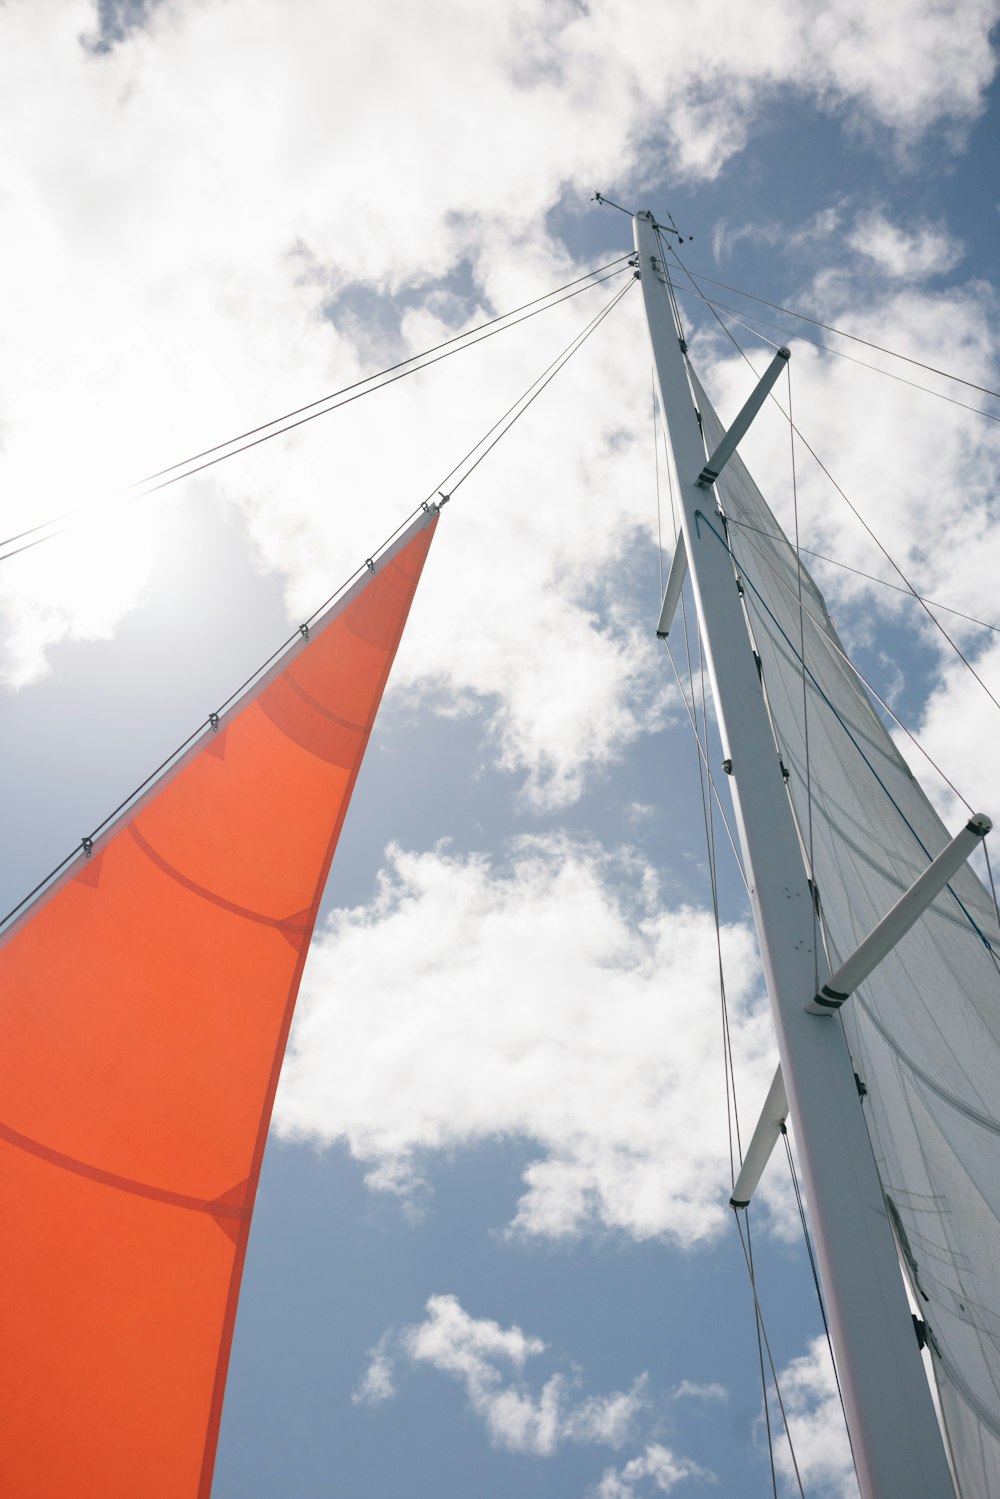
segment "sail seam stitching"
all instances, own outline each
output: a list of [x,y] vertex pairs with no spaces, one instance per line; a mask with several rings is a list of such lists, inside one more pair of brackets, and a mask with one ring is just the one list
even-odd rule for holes
[[96,1183],[171,1206],[247,1222],[251,1209],[173,1191],[115,1173],[48,1146],[0,1122],[0,1137],[11,1145],[58,1167]]
[[153,848],[133,822],[127,830],[143,852],[157,868],[184,888],[204,899],[234,914],[289,935],[302,935],[305,930],[305,919],[297,914],[283,918],[274,917],[246,908],[199,884],[178,870]]

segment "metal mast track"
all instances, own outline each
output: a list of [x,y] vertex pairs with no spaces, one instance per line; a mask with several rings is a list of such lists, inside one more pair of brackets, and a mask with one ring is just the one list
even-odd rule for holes
[[729,554],[700,516],[715,523],[718,502],[713,484],[705,482],[706,455],[651,214],[636,214],[632,224],[660,400],[679,481],[682,534],[724,747],[733,770],[730,783],[790,1111],[801,1156],[831,1334],[863,1499],[945,1499],[955,1493],[914,1329],[845,1036],[839,1016],[807,1014],[805,1006],[830,975],[822,949],[816,951],[813,902]]

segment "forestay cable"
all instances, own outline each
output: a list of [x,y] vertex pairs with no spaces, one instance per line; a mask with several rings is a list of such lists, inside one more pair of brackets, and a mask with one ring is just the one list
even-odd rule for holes
[[[144,498],[345,406],[522,323],[623,273],[625,255],[574,281],[417,354],[318,399],[159,470],[129,485],[126,492],[136,499]],[[64,533],[77,518],[64,513],[0,540],[0,563]]]
[[[289,647],[296,643],[322,613],[370,568],[371,562],[385,550],[422,510],[448,502],[458,488],[526,411],[635,284],[631,279],[572,341],[452,470],[438,488],[408,514],[363,563],[358,566],[327,599],[314,610],[292,635],[286,639],[211,713],[187,737],[164,761],[133,790],[72,850],[12,908],[0,920],[0,932],[31,903],[79,854],[81,845],[85,850],[111,822],[125,811],[168,769],[173,765],[206,729],[214,726],[221,714],[258,680]],[[488,441],[487,446],[461,476],[447,495],[442,493],[443,485]]]

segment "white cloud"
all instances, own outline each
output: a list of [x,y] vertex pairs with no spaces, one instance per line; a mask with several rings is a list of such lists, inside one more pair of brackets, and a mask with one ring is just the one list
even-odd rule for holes
[[845,249],[858,258],[855,263],[845,260],[850,269],[850,286],[855,293],[863,293],[873,271],[895,282],[916,282],[953,271],[965,256],[965,247],[943,224],[921,220],[907,224],[894,222],[883,207],[862,207],[848,195],[841,195],[803,221],[787,223],[771,219],[734,224],[724,217],[713,227],[712,244],[715,261],[730,260],[743,241],[772,246],[792,263],[796,257],[805,269],[824,262],[844,267]]
[[[995,755],[991,751],[1000,723],[1000,709],[957,657],[944,669],[925,706],[921,723],[916,726],[919,741],[932,758],[942,764],[975,811],[985,811],[1000,823]],[[946,824],[955,832],[965,819],[964,808],[945,786],[929,775],[916,752],[900,737],[900,747],[933,792]],[[993,643],[973,657],[974,669],[996,699],[1000,699],[1000,643]]]
[[483,1421],[492,1445],[512,1451],[550,1458],[566,1443],[605,1445],[616,1449],[628,1440],[638,1417],[648,1404],[645,1375],[636,1380],[629,1391],[580,1398],[575,1392],[581,1380],[577,1374],[553,1373],[534,1391],[524,1375],[526,1362],[548,1351],[543,1339],[525,1334],[517,1325],[505,1329],[492,1319],[471,1317],[454,1295],[436,1295],[428,1299],[424,1321],[382,1337],[355,1398],[372,1402],[394,1393],[387,1349],[392,1347],[396,1359],[415,1367],[430,1368],[455,1378],[464,1388],[472,1411]]
[[742,242],[749,241],[812,257],[818,253],[829,254],[834,235],[841,241],[845,205],[839,201],[816,211],[805,221],[789,224],[771,219],[733,224],[725,217],[717,221],[712,234],[713,256],[718,263],[731,258]]
[[670,1449],[655,1441],[647,1445],[643,1453],[630,1461],[620,1470],[608,1469],[592,1493],[593,1499],[638,1499],[641,1494],[671,1493],[680,1483],[690,1479],[702,1482],[715,1482],[715,1475],[688,1459],[676,1456]]
[[[995,576],[1000,547],[1000,505],[994,480],[1000,458],[1000,427],[852,362],[824,355],[804,343],[793,341],[791,366],[795,414],[804,437],[918,591],[981,619],[995,614]],[[968,379],[996,389],[1000,367],[1000,310],[990,289],[978,281],[937,293],[913,287],[888,293],[869,287],[863,303],[848,272],[821,272],[798,304],[828,322],[937,368],[953,369]],[[795,456],[802,545],[898,584],[898,575],[801,443]],[[864,639],[878,616],[900,620],[945,660],[948,648],[918,605],[902,594],[805,558],[827,592],[842,635]],[[751,429],[741,451],[788,534],[794,530],[788,429],[785,419],[772,406]],[[752,378],[743,360],[731,358],[721,343],[702,350],[701,365],[721,415],[728,416],[746,396]],[[975,391],[855,344],[838,343],[834,336],[805,330],[858,359],[964,402],[977,402]],[[982,631],[949,615],[945,627],[960,642],[981,643]],[[779,386],[774,393],[787,406],[787,394]]]
[[368,1404],[376,1404],[393,1397],[397,1393],[393,1376],[393,1360],[390,1348],[390,1338],[385,1334],[370,1352],[370,1362],[361,1382],[352,1397],[355,1403]]
[[[501,868],[482,857],[391,850],[372,905],[333,914],[313,944],[276,1108],[276,1125],[284,1135],[327,1143],[342,1141],[371,1169],[374,1187],[407,1188],[428,1153],[519,1135],[538,1146],[513,1223],[520,1233],[558,1237],[594,1227],[620,1229],[639,1239],[660,1235],[689,1246],[716,1234],[728,1218],[729,1177],[720,1056],[718,978],[713,919],[694,909],[661,910],[654,873],[636,856],[555,836],[521,840]],[[757,999],[753,940],[745,927],[728,925],[723,931],[733,1046],[746,1105],[763,1099],[773,1070],[769,1020]]]
[[857,253],[873,261],[882,272],[898,281],[920,280],[930,276],[944,274],[954,269],[964,256],[964,248],[944,226],[923,223],[912,229],[906,229],[891,222],[883,211],[873,210],[861,215],[846,238],[846,243]]
[[[816,16],[810,35],[814,57],[808,74],[822,91],[824,84],[848,107],[860,103],[872,116],[906,135],[920,132],[932,120],[969,118],[979,110],[981,94],[996,66],[988,50],[973,44],[968,54],[964,51],[976,35],[985,36],[998,17],[994,0],[973,0],[960,6],[911,4],[895,0],[874,10],[862,0],[841,0]],[[968,61],[969,74],[963,79],[963,59]],[[947,96],[950,88],[957,90],[951,100]]]
[[717,1382],[703,1383],[694,1382],[686,1379],[678,1384],[672,1393],[675,1399],[691,1399],[712,1402],[723,1401],[727,1399],[729,1393],[726,1387]]
[[[859,1492],[833,1369],[825,1339],[818,1338],[811,1341],[807,1355],[794,1360],[779,1373],[779,1381],[791,1431],[799,1473],[807,1492],[819,1499],[858,1499]],[[775,1443],[775,1464],[789,1485],[795,1481],[795,1471],[786,1441],[780,1436]]]
[[[0,195],[0,271],[20,292],[7,309],[0,403],[3,484],[13,528],[83,505],[156,466],[355,378],[402,342],[409,349],[466,314],[432,288],[464,265],[487,312],[513,303],[579,270],[541,226],[556,203],[581,204],[594,184],[631,177],[646,192],[669,160],[677,174],[711,178],[743,144],[759,107],[784,88],[906,133],[976,115],[992,66],[987,34],[993,7],[973,2],[957,12],[900,0],[874,22],[859,4],[826,10],[771,0],[751,11],[715,0],[683,27],[678,4],[663,5],[638,29],[623,0],[581,7],[530,0],[491,9],[463,0],[403,10],[387,1],[321,15],[305,0],[175,0],[97,57],[80,40],[95,32],[97,8],[86,0],[16,0],[0,9],[0,121],[18,149],[5,154]],[[654,521],[637,499],[648,465],[648,431],[638,408],[614,415],[606,392],[633,388],[634,349],[644,338],[634,311],[600,334],[600,357],[550,392],[442,530],[439,567],[450,583],[449,601],[424,610],[424,636],[400,667],[411,679],[490,710],[499,763],[527,777],[528,794],[542,806],[567,802],[585,778],[661,717],[663,701],[646,689],[637,605],[615,612],[602,589]],[[487,367],[471,356],[421,386],[378,397],[377,437],[353,415],[333,419],[217,470],[198,490],[204,505],[235,504],[246,517],[261,565],[285,576],[291,613],[325,595],[486,427],[579,323],[580,304],[554,317],[544,359],[510,349]],[[103,537],[84,530],[5,569],[3,680],[21,685],[38,677],[56,640],[107,635],[136,601],[153,547],[170,545],[169,509],[154,540],[129,521]],[[359,290],[431,300],[444,321],[414,310],[397,337],[364,323],[349,296]],[[607,244],[627,244],[627,224],[607,216]],[[581,430],[586,434],[574,460],[558,460]]]
[[[917,591],[980,620],[997,623],[995,582],[1000,561],[1000,426],[910,387],[792,340],[792,379],[795,414],[803,435]],[[998,710],[913,598],[807,557],[805,561],[822,586],[848,651],[872,647],[880,622],[902,627],[907,654],[878,650],[872,685],[900,712],[899,693],[910,688],[907,725],[966,799],[990,813],[996,800],[994,767],[982,748],[994,735]],[[915,285],[887,288],[880,276],[860,275],[850,266],[820,271],[795,303],[827,322],[938,369],[950,369],[989,389],[1000,389],[1000,309],[992,289],[977,280],[936,291]],[[900,586],[899,575],[801,444],[795,455],[802,545]],[[741,452],[789,535],[794,523],[787,422],[770,406],[745,438]],[[812,328],[804,336],[819,338],[859,359],[960,401],[992,408],[996,405],[966,386]],[[721,344],[708,341],[700,351],[705,377],[724,418],[734,412],[749,390],[750,371]],[[938,611],[938,619],[1000,699],[1000,657],[991,634],[954,614]],[[961,807],[912,743],[899,733],[896,742],[951,827],[963,820]],[[938,252],[911,229],[879,219],[882,240],[924,273]],[[920,715],[911,707],[915,659],[931,678],[930,697]],[[946,267],[952,249],[944,245],[938,265]],[[787,405],[781,384],[774,393]]]

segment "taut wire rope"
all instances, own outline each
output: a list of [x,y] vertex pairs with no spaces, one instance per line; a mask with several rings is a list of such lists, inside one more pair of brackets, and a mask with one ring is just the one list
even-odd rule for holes
[[809,723],[808,690],[806,670],[805,617],[803,594],[803,568],[801,560],[799,510],[795,454],[795,429],[793,415],[791,362],[789,358],[785,364],[788,394],[790,455],[790,470],[792,483],[797,590],[797,609],[799,618],[801,682],[807,814],[807,845],[810,883],[813,894],[812,911],[814,973],[814,992],[818,992],[820,987],[819,966],[818,913],[815,895],[816,888],[814,850],[813,807]]
[[[747,1215],[747,1238],[744,1238],[743,1227],[737,1210],[734,1215],[748,1272],[751,1289],[759,1325],[763,1340],[786,1435],[796,1480],[801,1499],[805,1499],[802,1480],[795,1452],[788,1418],[780,1388],[775,1362],[767,1334],[756,1284],[756,1277],[749,1240],[749,1219]],[[768,1419],[768,1432],[770,1435],[770,1423]],[[773,1476],[773,1456],[772,1458],[772,1478]]]
[[[659,408],[654,386],[653,422],[655,459],[654,469],[656,489],[658,533],[662,536],[659,452],[659,441],[664,443],[664,466],[667,474],[674,542],[676,547],[679,531],[670,460],[666,448],[666,433],[661,430],[658,438],[657,431]],[[692,731],[697,751],[706,769],[709,768],[708,747],[702,740],[692,704],[688,702],[682,678],[668,641],[664,641],[665,653],[670,664]],[[722,819],[743,885],[749,895],[749,888],[737,842],[722,804],[714,778],[710,777],[709,782],[716,806]],[[664,588],[662,554],[661,550],[659,569],[661,600]],[[686,631],[686,602],[682,592],[680,608]]]
[[826,1341],[850,1448],[857,1473],[856,1462],[839,1375],[837,1369],[821,1285],[802,1195],[786,1124],[782,1123],[781,1130],[788,1165],[816,1294],[821,1314]]
[[[926,858],[930,862],[933,856],[866,753],[850,725],[828,696],[807,664],[805,669],[818,698],[830,711],[833,717],[861,757],[874,779]],[[741,577],[757,599],[762,609],[780,635],[794,660],[799,661],[797,649],[745,567],[741,566]],[[996,947],[979,927],[966,906],[949,884],[947,888],[969,927],[973,930],[988,952],[999,975],[1000,961]],[[715,538],[737,562],[727,537],[721,533],[707,516],[700,512],[699,523],[705,525]]]
[[[627,268],[618,262],[629,258],[624,256],[574,281],[419,353],[318,399],[159,470],[128,486],[122,497],[145,498],[216,465],[352,403],[514,327],[621,274]],[[0,540],[0,563],[61,534],[78,520],[64,513]]]
[[[921,605],[928,617],[994,705],[1000,710],[1000,703],[958,645],[937,618],[871,527],[798,428],[794,427],[795,434],[853,514],[905,585],[908,593]],[[725,333],[755,376],[759,379],[754,365],[738,341],[713,308],[713,313]],[[772,392],[769,397],[777,406],[786,420],[791,424],[792,420],[790,413],[786,412]],[[670,248],[679,267],[690,278],[691,274],[683,264],[672,245]]]
[[684,267],[686,273],[694,283],[702,281],[724,290],[760,303],[785,315],[794,317],[842,337],[950,380],[1000,400],[1000,392],[929,364],[841,329],[805,314],[768,300],[755,294],[713,279],[699,272],[694,272]]
[[[742,1167],[743,1156],[721,934],[717,856],[714,827],[713,803],[719,808],[745,886],[749,889],[738,850],[716,788],[708,750],[709,736],[705,660],[700,625],[696,620],[701,707],[701,723],[699,727],[689,623],[684,590],[680,600],[690,699],[684,687],[668,641],[664,643],[685,704],[698,751],[699,782],[711,894],[720,1000],[720,1014],[731,1188],[736,1183],[737,1159]],[[771,1352],[755,1280],[750,1220],[746,1213],[746,1240],[737,1214],[736,1220],[753,1294],[756,1344],[773,1496],[777,1499],[777,1477],[774,1452],[774,1440],[764,1354],[766,1350],[793,1466],[803,1493],[792,1436],[781,1394],[777,1370]],[[668,455],[667,468],[676,545],[677,520],[671,468]],[[657,511],[660,515],[659,464],[656,468]],[[654,439],[656,434],[656,411],[654,406]]]
[[[436,497],[445,504],[487,454],[510,429],[627,293],[635,283],[631,279],[565,348],[560,356],[527,388],[521,397],[448,474],[442,484],[408,514],[381,543],[303,623],[307,628],[348,588],[369,570],[369,563],[389,546],[421,512],[428,510]],[[172,767],[206,730],[253,685],[288,649],[302,639],[301,627],[284,641],[211,713],[75,847],[66,855],[13,907],[0,918],[0,933],[38,896],[86,849],[165,772]],[[444,485],[491,436],[492,441],[453,486],[449,496],[441,493]],[[506,419],[506,424],[497,437],[492,436]]]
[[[785,315],[810,324],[838,336],[952,381],[1000,400],[1000,392],[970,380],[953,372],[944,370],[930,364],[824,322],[812,316],[784,306],[741,288],[735,287],[699,272],[694,272],[682,266],[692,283],[692,292],[711,306],[720,308],[739,318],[737,311],[707,297],[696,283],[703,282],[768,307]],[[617,209],[633,218],[634,213],[597,192],[593,200]],[[848,355],[816,340],[806,340],[802,334],[796,336],[828,352],[850,359]],[[965,405],[915,382],[903,382],[954,404]],[[854,358],[855,363],[897,379],[903,378]],[[976,407],[965,407],[992,420],[1000,420],[1000,416],[995,416]],[[743,314],[773,328],[781,328],[773,323],[769,323],[749,311]],[[662,232],[666,226],[653,224],[658,239],[663,249]],[[671,218],[671,227],[666,231],[677,235],[679,243],[684,243],[684,238],[678,232]],[[676,247],[669,245],[676,257]]]
[[[810,556],[839,569],[863,578],[882,587],[901,594],[931,607],[943,610],[986,630],[1000,634],[1000,626],[984,621],[945,604],[922,595],[915,594],[913,590],[905,588],[801,545],[799,549],[803,555]],[[773,538],[771,533],[744,520],[728,517],[728,525]]]
[[[697,297],[717,315],[722,314],[776,350],[780,345],[760,331],[760,327],[767,327],[781,334],[785,343],[794,339],[932,397],[970,412],[992,422],[1000,422],[1000,414],[990,412],[906,377],[836,348],[817,339],[810,338],[801,332],[790,330],[750,312],[740,313],[727,305],[707,296],[698,289],[678,286],[677,290],[687,295]],[[958,376],[948,376],[958,381]]]
[[[972,805],[926,748],[918,737],[881,696],[863,672],[839,644],[837,640],[824,629],[823,624],[811,610],[803,605],[804,614],[816,628],[822,642],[857,678],[882,710],[911,742],[941,780],[970,813],[974,810]],[[762,528],[753,526],[744,521],[729,518],[729,525],[777,540],[784,539],[774,537]],[[792,589],[788,580],[775,572],[775,581],[788,592]],[[807,549],[801,548],[802,553],[807,553]]]

